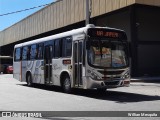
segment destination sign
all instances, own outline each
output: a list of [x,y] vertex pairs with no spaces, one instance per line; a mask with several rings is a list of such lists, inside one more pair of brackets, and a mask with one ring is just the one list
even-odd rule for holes
[[109,37],[118,38],[119,37],[119,33],[115,32],[110,32],[99,30],[96,31],[96,36],[101,36],[99,37],[103,36],[101,37],[105,36],[103,37]]
[[107,38],[120,39],[126,39],[126,36],[124,32],[116,30],[106,29],[92,28],[91,27],[88,31],[88,35],[91,37],[103,37]]

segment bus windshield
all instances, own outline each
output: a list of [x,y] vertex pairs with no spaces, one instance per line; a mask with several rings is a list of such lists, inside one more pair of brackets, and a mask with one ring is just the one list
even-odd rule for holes
[[122,41],[105,39],[92,39],[90,42],[90,44],[88,52],[88,61],[90,65],[97,67],[108,67],[113,68],[126,67],[128,64],[127,56],[126,51],[126,46]]

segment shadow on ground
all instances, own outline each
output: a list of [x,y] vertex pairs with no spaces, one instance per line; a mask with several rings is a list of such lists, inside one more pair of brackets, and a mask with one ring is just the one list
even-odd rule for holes
[[[92,90],[78,89],[73,89],[71,95],[80,96],[91,98],[103,100],[110,101],[114,101],[118,103],[124,103],[122,104],[126,103],[137,102],[149,101],[153,101],[160,100],[160,96],[142,95],[144,94],[133,93],[117,91],[112,91],[112,89],[110,89],[105,92],[100,92],[96,90]],[[34,85],[34,87],[32,88],[39,89],[49,91],[57,92],[62,93],[64,92],[62,91],[61,87],[54,86],[38,85]],[[25,87],[29,87],[25,84],[17,84]],[[63,94],[68,94],[66,93],[65,93]]]

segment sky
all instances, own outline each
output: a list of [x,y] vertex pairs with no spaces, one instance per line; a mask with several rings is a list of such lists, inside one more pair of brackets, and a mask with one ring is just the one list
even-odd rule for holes
[[[46,4],[48,4],[53,2],[56,0],[0,0],[0,15],[7,13],[13,12],[26,9],[39,6]],[[41,8],[38,8],[31,10],[26,11],[14,14],[7,15],[5,16],[0,16],[0,31],[1,31],[7,28],[21,20],[37,11],[43,8],[44,7],[39,7]]]

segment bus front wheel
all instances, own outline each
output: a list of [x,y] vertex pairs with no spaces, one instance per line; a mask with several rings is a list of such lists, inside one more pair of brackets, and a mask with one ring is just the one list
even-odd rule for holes
[[66,75],[63,80],[63,82],[62,86],[65,93],[71,93],[71,81],[69,76],[67,75]]
[[31,74],[28,74],[27,77],[27,85],[30,87],[33,85],[32,80]]

